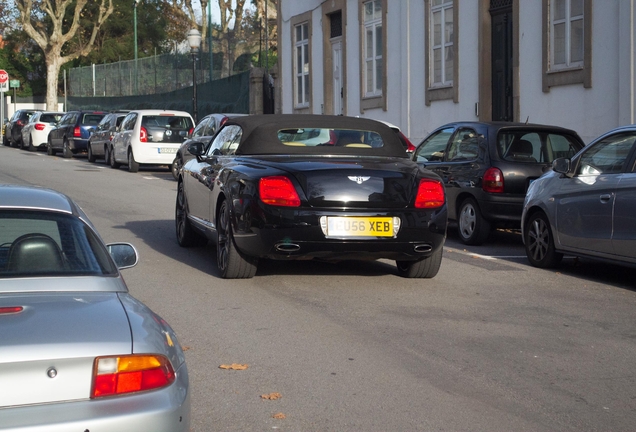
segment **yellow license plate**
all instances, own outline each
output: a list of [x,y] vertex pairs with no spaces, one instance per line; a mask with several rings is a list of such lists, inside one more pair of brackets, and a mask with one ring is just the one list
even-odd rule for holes
[[393,237],[393,217],[327,217],[327,235],[331,237]]

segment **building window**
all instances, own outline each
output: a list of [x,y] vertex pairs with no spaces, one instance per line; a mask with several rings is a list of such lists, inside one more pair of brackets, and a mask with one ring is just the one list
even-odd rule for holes
[[310,69],[309,56],[309,24],[306,22],[294,26],[294,42],[295,48],[294,55],[295,91],[294,89],[295,103],[295,107],[305,107],[309,106],[310,87],[309,76]]
[[592,0],[543,0],[543,91],[547,92],[554,86],[577,84],[582,83],[586,89],[592,86]]
[[430,23],[429,27],[430,31],[430,87],[449,86],[453,84],[454,76],[454,27],[453,0],[432,0],[430,4],[431,9],[430,14]]
[[363,45],[364,59],[364,97],[382,96],[384,75],[383,58],[383,27],[382,0],[372,0],[363,3],[364,17],[363,15],[364,31]]
[[583,0],[555,0],[551,2],[551,22],[550,26],[551,36],[551,53],[552,57],[551,69],[555,69],[582,66],[584,54],[584,4]]

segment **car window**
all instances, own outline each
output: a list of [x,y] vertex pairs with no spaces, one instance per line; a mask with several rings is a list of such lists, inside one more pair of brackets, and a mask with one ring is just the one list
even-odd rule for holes
[[207,152],[207,156],[220,155],[220,154],[225,155],[234,154],[239,144],[242,134],[242,130],[240,126],[236,125],[229,125],[220,130],[218,134],[214,139]]
[[57,122],[62,118],[61,114],[43,113],[44,114],[40,114],[37,118],[38,121],[45,122],[52,124]]
[[100,122],[97,126],[97,131],[101,131],[106,130],[109,128],[111,119],[113,117],[110,115],[106,115]]
[[448,149],[448,153],[446,156],[446,160],[451,161],[460,161],[473,160],[477,158],[479,145],[479,137],[477,133],[473,128],[459,128],[455,134]]
[[576,173],[577,176],[581,176],[607,174],[615,174],[622,173],[625,169],[626,162],[632,148],[636,139],[636,132],[627,132],[610,136],[598,142],[583,153],[579,161]]
[[415,158],[416,162],[425,162],[442,161],[449,140],[455,128],[445,128],[434,133],[423,141],[418,147],[416,151]]
[[121,130],[127,131],[133,129],[137,118],[137,113],[132,113],[128,115],[127,115],[122,124]]
[[72,119],[73,116],[74,115],[69,113],[69,114],[64,115],[61,119],[59,123],[61,125],[65,125],[69,124],[71,119]]
[[384,143],[380,134],[374,131],[350,129],[310,128],[290,128],[278,130],[278,138],[283,145],[288,146],[310,147],[323,146],[349,147],[352,148],[376,148],[383,147]]
[[194,129],[193,134],[192,132],[192,137],[196,137],[203,136],[205,135],[205,131],[207,127],[208,121],[209,123],[210,118],[204,118]]
[[502,131],[498,136],[497,146],[500,156],[505,160],[513,162],[551,164],[554,159],[562,157],[570,158],[582,148],[582,144],[572,136],[564,134],[533,131]]
[[105,115],[103,114],[93,114],[95,113],[88,114],[86,113],[82,115],[80,124],[85,125],[98,125],[101,121]]
[[0,214],[0,278],[36,276],[100,275],[107,274],[116,274],[117,270],[114,266],[102,244],[93,232],[78,218],[67,215],[49,212],[2,210]]

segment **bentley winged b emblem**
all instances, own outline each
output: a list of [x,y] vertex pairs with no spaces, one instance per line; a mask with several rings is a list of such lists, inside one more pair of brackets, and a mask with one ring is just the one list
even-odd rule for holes
[[370,176],[348,176],[348,179],[357,183],[357,184],[361,184],[366,181],[370,179]]

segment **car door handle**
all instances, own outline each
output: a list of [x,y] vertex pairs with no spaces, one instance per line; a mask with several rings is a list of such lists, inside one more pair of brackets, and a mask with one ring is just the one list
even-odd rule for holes
[[600,196],[601,203],[602,202],[606,202],[610,201],[611,198],[611,194],[604,194]]

